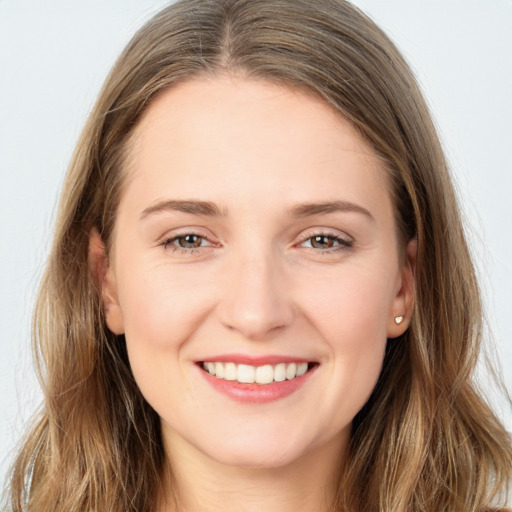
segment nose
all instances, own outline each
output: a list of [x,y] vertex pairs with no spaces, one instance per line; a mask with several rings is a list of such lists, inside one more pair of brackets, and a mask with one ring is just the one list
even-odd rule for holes
[[218,305],[218,314],[221,322],[231,330],[236,330],[247,339],[256,340],[267,340],[292,323],[294,316],[294,308],[291,300],[282,269],[271,257],[262,255],[253,257],[237,258],[229,264],[228,277],[223,284],[222,297]]

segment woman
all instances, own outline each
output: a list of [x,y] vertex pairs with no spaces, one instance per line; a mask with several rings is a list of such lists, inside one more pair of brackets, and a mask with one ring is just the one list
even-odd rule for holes
[[481,338],[481,304],[455,198],[438,138],[413,76],[391,41],[369,20],[346,1],[178,1],[160,13],[134,37],[109,76],[79,142],[63,191],[54,245],[36,310],[36,336],[44,367],[45,401],[43,416],[28,437],[12,474],[13,510],[214,510],[338,510],[349,511],[490,510],[510,481],[511,446],[509,436],[473,386],[472,375]]

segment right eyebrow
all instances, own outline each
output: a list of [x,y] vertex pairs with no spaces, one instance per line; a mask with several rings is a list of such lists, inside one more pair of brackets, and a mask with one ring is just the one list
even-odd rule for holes
[[143,210],[140,216],[141,220],[149,216],[150,215],[168,211],[181,212],[201,216],[226,216],[227,212],[220,209],[215,203],[207,201],[185,200],[163,200],[152,205]]

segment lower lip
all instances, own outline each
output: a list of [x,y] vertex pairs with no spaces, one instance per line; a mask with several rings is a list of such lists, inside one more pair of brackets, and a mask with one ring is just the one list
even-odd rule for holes
[[303,375],[290,380],[261,385],[257,384],[240,383],[236,381],[225,380],[211,375],[200,367],[199,370],[208,383],[218,391],[233,400],[245,403],[256,403],[258,404],[272,402],[287,397],[299,389],[307,382],[318,366],[316,365]]

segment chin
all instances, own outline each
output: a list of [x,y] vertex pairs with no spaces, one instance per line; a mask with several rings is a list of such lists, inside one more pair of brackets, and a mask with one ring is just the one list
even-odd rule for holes
[[298,461],[313,449],[315,444],[313,439],[309,439],[305,434],[304,430],[288,429],[269,429],[261,428],[257,431],[245,432],[241,431],[237,434],[232,432],[219,441],[219,437],[207,443],[202,442],[205,438],[201,439],[200,446],[195,446],[210,458],[224,465],[241,468],[262,469],[281,468]]
[[266,469],[281,468],[292,463],[305,454],[299,450],[282,450],[278,451],[267,448],[263,449],[259,446],[254,446],[251,448],[246,446],[240,449],[232,449],[220,451],[216,450],[206,454],[219,463],[227,466],[250,469]]

